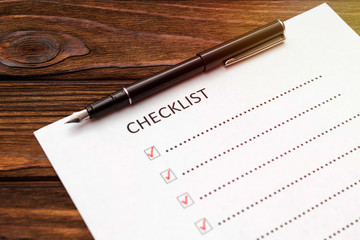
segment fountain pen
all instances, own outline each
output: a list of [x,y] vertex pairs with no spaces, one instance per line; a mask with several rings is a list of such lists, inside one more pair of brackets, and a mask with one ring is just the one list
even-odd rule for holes
[[73,113],[66,123],[77,123],[87,118],[93,119],[98,118],[106,114],[137,102],[145,98],[176,84],[184,80],[222,65],[226,67],[263,51],[279,44],[285,40],[285,26],[282,21],[277,20],[273,22],[215,46],[198,54],[191,58],[144,79],[138,81],[104,98],[89,105],[81,111]]

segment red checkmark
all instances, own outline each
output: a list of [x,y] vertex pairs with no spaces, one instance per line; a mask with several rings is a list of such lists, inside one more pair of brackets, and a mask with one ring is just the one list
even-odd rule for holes
[[206,229],[206,219],[203,219],[203,225],[201,226],[200,227],[201,230],[205,231]]
[[167,171],[167,176],[165,178],[168,180],[170,180],[170,170]]
[[189,204],[188,203],[188,197],[186,194],[184,202],[182,199],[181,202],[185,205]]
[[148,156],[152,158],[153,157],[153,153],[154,147],[151,147],[151,153],[149,153],[151,154],[147,153]]

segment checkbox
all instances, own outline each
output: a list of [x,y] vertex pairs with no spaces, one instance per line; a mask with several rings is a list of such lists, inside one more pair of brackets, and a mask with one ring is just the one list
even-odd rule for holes
[[195,223],[196,228],[200,231],[201,234],[205,234],[212,230],[212,227],[206,218],[203,218],[198,221],[196,222]]
[[166,184],[167,182],[167,184],[176,180],[177,178],[173,171],[170,168],[160,173],[161,176],[165,182]]
[[149,148],[144,150],[144,151],[146,155],[149,159],[150,160],[152,160],[160,156],[160,154],[156,148],[154,147],[156,146],[153,146]]
[[189,193],[185,192],[187,193],[184,193],[177,197],[177,199],[183,208],[186,208],[194,204],[194,202],[192,198],[190,197]]

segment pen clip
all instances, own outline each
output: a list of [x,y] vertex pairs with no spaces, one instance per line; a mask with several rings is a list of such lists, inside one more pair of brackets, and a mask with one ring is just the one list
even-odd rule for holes
[[225,67],[227,67],[236,63],[243,60],[262,52],[277,45],[281,43],[286,39],[284,34],[281,34],[271,39],[266,42],[256,46],[253,48],[237,55],[229,59],[224,62]]

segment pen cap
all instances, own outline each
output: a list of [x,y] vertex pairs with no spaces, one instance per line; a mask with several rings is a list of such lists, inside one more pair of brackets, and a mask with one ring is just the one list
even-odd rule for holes
[[277,20],[266,25],[239,36],[235,38],[220,44],[203,52],[196,54],[201,57],[204,63],[205,69],[204,71],[207,71],[222,64],[227,60],[246,51],[250,51],[258,46],[265,44],[273,39],[278,37],[284,34],[284,25],[281,21]]

